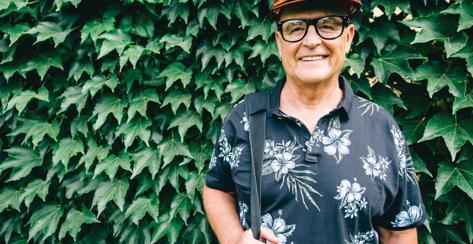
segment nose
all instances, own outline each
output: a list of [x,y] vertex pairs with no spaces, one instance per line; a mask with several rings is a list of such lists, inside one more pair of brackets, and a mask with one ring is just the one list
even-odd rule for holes
[[321,43],[321,38],[317,33],[315,27],[316,26],[310,25],[306,35],[303,39],[303,44],[307,46],[312,48],[316,46]]

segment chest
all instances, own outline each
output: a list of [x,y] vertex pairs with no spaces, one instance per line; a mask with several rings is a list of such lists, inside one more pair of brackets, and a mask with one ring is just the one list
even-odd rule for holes
[[[262,204],[263,210],[271,211],[287,204],[294,204],[302,209],[315,213],[321,212],[327,209],[338,211],[347,216],[353,216],[359,214],[378,214],[390,195],[394,195],[396,172],[392,164],[391,153],[387,143],[383,144],[374,136],[368,136],[369,129],[346,127],[339,121],[329,120],[318,124],[313,133],[308,132],[301,123],[295,120],[293,126],[274,123],[268,126],[264,154],[262,173]],[[243,201],[249,203],[250,189],[250,175],[251,171],[249,146],[243,137],[240,145],[244,145],[240,157],[240,165],[233,170],[233,176],[239,198]],[[309,160],[312,155],[316,160]]]

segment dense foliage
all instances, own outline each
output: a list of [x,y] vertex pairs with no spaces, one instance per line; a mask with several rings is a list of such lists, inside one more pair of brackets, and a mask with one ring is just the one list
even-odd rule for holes
[[[166,0],[0,0],[0,237],[7,243],[75,241],[81,243],[127,242],[132,243],[211,242],[213,236],[203,212],[201,195],[206,169],[219,126],[234,102],[247,93],[270,86],[283,76],[273,37],[275,29],[267,11],[272,1]],[[355,20],[358,32],[344,72],[358,94],[382,105],[395,115],[410,144],[429,218],[425,227],[420,228],[420,240],[430,243],[471,243],[473,239],[473,81],[473,4],[472,0],[454,1],[428,0],[364,1],[363,14]]]

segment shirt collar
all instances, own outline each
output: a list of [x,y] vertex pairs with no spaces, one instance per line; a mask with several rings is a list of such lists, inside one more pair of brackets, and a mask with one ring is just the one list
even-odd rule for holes
[[[343,119],[348,119],[354,98],[355,96],[350,84],[345,77],[340,75],[339,78],[339,87],[343,90],[343,95],[342,99],[338,105],[334,112],[340,113]],[[279,80],[276,86],[271,90],[270,99],[270,111],[272,115],[280,113],[279,106],[281,91],[283,87],[285,82],[285,77],[284,79]]]

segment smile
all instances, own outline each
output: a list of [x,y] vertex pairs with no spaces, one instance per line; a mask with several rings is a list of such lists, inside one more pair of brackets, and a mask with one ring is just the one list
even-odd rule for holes
[[329,56],[319,55],[315,55],[317,56],[306,56],[301,58],[302,61],[318,61],[326,58],[327,57]]

